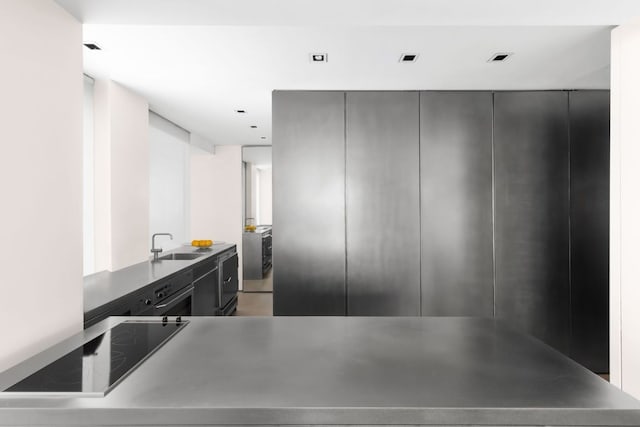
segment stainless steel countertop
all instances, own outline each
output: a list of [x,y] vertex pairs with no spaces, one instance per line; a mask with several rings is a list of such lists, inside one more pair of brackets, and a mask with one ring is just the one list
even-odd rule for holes
[[[520,334],[491,319],[440,318],[277,317],[273,318],[191,317],[191,323],[153,355],[104,398],[0,398],[0,425],[141,425],[299,424],[530,425],[640,425],[640,403],[534,338]],[[110,325],[128,318],[107,319],[52,349],[0,375],[0,387],[5,388],[84,341],[96,336]]]
[[[170,276],[190,266],[197,264],[210,257],[215,256],[235,246],[234,244],[214,244],[208,251],[201,251],[206,255],[192,260],[162,260],[155,262],[145,261],[114,272],[104,271],[84,277],[84,312],[88,313],[108,304],[117,304],[118,299],[137,291],[153,283]],[[198,248],[190,246],[183,246],[160,254],[162,256],[172,253],[198,252]]]

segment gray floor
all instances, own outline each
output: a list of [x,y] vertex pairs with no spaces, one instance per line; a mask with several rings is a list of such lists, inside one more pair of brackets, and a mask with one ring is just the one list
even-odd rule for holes
[[235,316],[273,316],[273,293],[254,293],[238,292],[238,306]]
[[238,297],[238,304],[236,316],[273,316],[273,292],[272,272],[272,268],[262,280],[243,280],[243,292],[239,292]]
[[243,289],[245,293],[254,292],[272,292],[273,290],[272,276],[273,268],[271,268],[262,280],[243,280]]

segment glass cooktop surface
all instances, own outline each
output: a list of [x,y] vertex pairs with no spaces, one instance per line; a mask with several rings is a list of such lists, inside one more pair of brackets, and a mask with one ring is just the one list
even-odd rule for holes
[[95,338],[70,352],[5,390],[2,395],[18,394],[24,397],[26,393],[38,395],[60,395],[103,396],[187,324],[189,322],[178,319],[174,321],[124,321]]

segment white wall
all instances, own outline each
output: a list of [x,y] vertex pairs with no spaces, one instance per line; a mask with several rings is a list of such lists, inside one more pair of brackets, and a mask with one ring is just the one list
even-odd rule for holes
[[640,23],[620,26],[612,31],[611,116],[611,196],[610,259],[610,337],[611,381],[636,398],[640,398],[640,251],[637,246],[640,239],[640,148],[640,40]]
[[95,165],[95,209],[96,271],[107,270],[114,271],[148,259],[149,255],[149,178],[148,103],[144,99],[118,84],[108,80],[96,80],[94,93]]
[[84,80],[83,131],[83,175],[82,179],[83,185],[83,275],[88,275],[95,272],[95,259],[94,220],[95,215],[94,210],[94,129],[93,123],[94,103],[94,84],[93,79],[85,76]]
[[0,221],[3,225],[2,244],[0,248],[0,293],[2,297],[2,321],[0,325],[0,371],[82,329],[83,316],[82,295],[82,143],[83,122],[82,26],[51,0],[3,0],[0,4],[0,50],[2,57],[0,71],[0,191],[2,198]]
[[[156,246],[166,250],[175,248],[189,241],[188,237],[188,208],[189,140],[190,136],[188,132],[178,127],[151,111],[149,117],[150,181],[150,223],[149,235],[156,233],[172,233],[173,240],[163,236],[156,237]],[[151,244],[149,240],[147,249],[151,249]]]
[[231,145],[227,146],[217,146],[213,155],[194,146],[191,147],[190,173],[191,177],[191,239],[210,239],[216,241],[223,241],[237,244],[239,259],[239,283],[242,284],[242,232],[243,228],[242,219],[242,153],[241,146]]
[[259,203],[259,218],[260,224],[272,224],[272,167],[265,167],[263,168],[258,168],[259,196],[258,195]]

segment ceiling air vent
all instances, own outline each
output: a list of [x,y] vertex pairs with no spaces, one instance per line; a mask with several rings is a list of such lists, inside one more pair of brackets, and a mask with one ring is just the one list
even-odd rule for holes
[[91,50],[101,50],[101,49],[97,44],[93,43],[84,43],[84,46]]
[[321,62],[328,62],[328,55],[325,53],[314,53],[310,54],[310,61],[314,63]]
[[410,53],[403,53],[400,58],[399,62],[405,63],[408,62],[416,62],[418,57],[418,54]]
[[513,53],[506,53],[502,52],[504,53],[497,53],[492,56],[488,61],[489,62],[503,62],[505,61],[513,55]]

